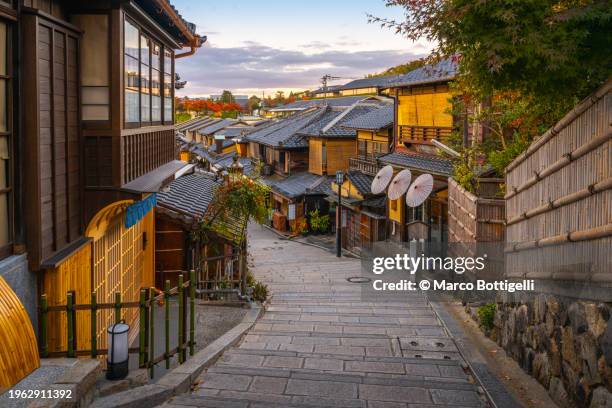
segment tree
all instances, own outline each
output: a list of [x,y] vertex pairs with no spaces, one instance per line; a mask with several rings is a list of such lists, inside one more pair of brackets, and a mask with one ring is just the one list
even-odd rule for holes
[[400,6],[406,9],[406,21],[396,21],[370,16],[370,22],[378,22],[413,40],[424,38],[434,41],[437,45],[432,54],[432,59],[454,56],[461,59],[460,73],[475,93],[481,96],[490,95],[497,91],[519,92],[561,112],[566,111],[612,75],[612,11],[607,0],[533,0],[527,1],[501,0],[496,1],[444,0],[419,1],[409,0],[385,0],[388,6]]
[[405,74],[416,69],[426,65],[427,61],[426,58],[419,58],[404,64],[401,64],[390,68],[380,73],[375,74],[371,74],[366,77],[370,78],[381,77]]
[[219,101],[223,103],[229,104],[230,103],[235,103],[235,99],[232,93],[228,90],[224,90]]
[[254,110],[262,108],[261,107],[261,99],[253,94],[248,100],[247,105],[247,109],[250,114],[252,114]]

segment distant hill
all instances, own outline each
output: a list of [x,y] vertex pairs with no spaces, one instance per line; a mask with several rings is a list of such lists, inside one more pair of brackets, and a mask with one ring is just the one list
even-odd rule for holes
[[390,68],[380,73],[372,74],[367,75],[367,78],[383,77],[388,76],[398,75],[405,74],[411,71],[426,65],[426,61],[424,57],[420,59],[414,60],[407,63],[398,65]]

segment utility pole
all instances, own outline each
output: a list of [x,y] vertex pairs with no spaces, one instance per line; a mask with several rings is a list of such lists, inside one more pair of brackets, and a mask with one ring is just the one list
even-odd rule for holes
[[336,256],[341,258],[342,244],[341,230],[342,226],[342,208],[341,201],[342,189],[342,185],[344,181],[344,171],[336,171],[336,183],[338,186],[338,202],[336,214]]

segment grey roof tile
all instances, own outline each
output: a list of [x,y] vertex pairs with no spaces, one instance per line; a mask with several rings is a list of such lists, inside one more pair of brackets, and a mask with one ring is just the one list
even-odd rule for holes
[[368,97],[363,95],[359,96],[351,96],[328,98],[321,98],[306,100],[301,100],[285,105],[280,106],[270,109],[271,112],[278,111],[304,110],[316,106],[326,106],[339,107],[343,106],[348,107],[361,100],[362,100]]
[[405,86],[428,83],[448,81],[454,79],[458,72],[458,64],[451,59],[445,59],[434,65],[427,65],[412,71],[408,73],[397,77],[388,84],[392,87]]
[[390,127],[393,125],[394,119],[394,105],[382,106],[378,109],[374,109],[362,115],[359,115],[344,122],[342,126],[346,128],[370,130],[378,130]]
[[374,177],[365,174],[359,171],[349,171],[346,175],[349,180],[355,186],[361,195],[367,195],[372,194],[371,189],[371,185]]
[[385,164],[390,164],[400,167],[412,169],[424,172],[429,172],[447,176],[452,175],[453,171],[452,161],[436,156],[415,153],[395,152],[380,157],[379,161]]
[[236,124],[238,121],[234,119],[224,119],[217,121],[217,122],[205,127],[199,129],[198,132],[199,133],[203,135],[210,135],[220,130],[230,126]]
[[302,172],[293,174],[286,178],[279,180],[271,180],[273,179],[264,180],[271,188],[271,189],[288,198],[296,198],[305,194],[311,187],[317,183],[321,177],[325,177],[306,172]]
[[180,177],[169,184],[165,190],[157,194],[157,199],[158,205],[163,206],[180,211],[194,218],[202,218],[208,209],[214,197],[216,189],[222,184],[208,175],[198,173],[194,173]]
[[319,108],[313,108],[308,110],[266,125],[250,134],[246,138],[248,141],[262,144],[273,147],[281,147],[286,149],[301,148],[307,147],[308,143],[302,135],[298,134],[300,130],[307,126],[322,115],[325,111]]

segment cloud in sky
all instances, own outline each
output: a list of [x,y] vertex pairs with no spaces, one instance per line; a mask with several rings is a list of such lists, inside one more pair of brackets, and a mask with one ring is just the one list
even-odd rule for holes
[[[379,50],[351,51],[331,49],[324,44],[316,42],[305,44],[302,49],[289,50],[276,48],[251,41],[237,47],[218,47],[208,44],[200,49],[193,57],[177,60],[176,70],[187,83],[186,87],[178,93],[182,95],[201,96],[218,93],[224,89],[228,89],[238,94],[261,94],[262,90],[267,94],[279,90],[294,90],[313,89],[320,86],[320,78],[326,74],[347,78],[361,78],[370,73],[380,72],[389,67],[421,57],[423,53],[394,50]],[[338,84],[349,81],[341,80]]]

